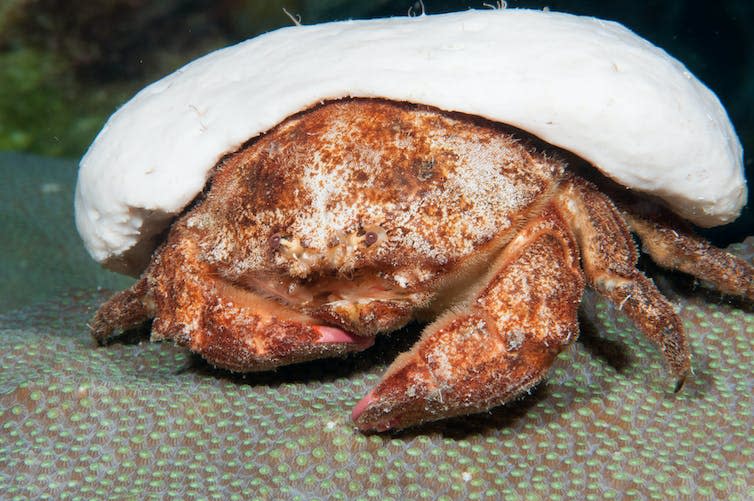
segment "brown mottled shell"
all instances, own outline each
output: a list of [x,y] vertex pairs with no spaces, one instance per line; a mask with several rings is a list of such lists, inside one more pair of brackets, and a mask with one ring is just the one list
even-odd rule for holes
[[507,127],[473,117],[410,104],[361,99],[332,102],[298,114],[224,160],[217,168],[205,200],[186,220],[187,227],[199,231],[203,257],[227,279],[237,281],[258,274],[284,274],[298,278],[349,273],[354,270],[375,269],[399,287],[410,288],[453,269],[457,262],[494,241],[498,249],[506,240],[498,236],[511,235],[563,173],[563,163],[539,153]]

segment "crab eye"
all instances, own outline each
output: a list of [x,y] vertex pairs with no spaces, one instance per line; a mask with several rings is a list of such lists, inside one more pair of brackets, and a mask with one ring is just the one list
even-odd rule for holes
[[281,244],[281,236],[278,234],[272,234],[274,235],[270,236],[268,242],[272,250],[277,250],[280,248]]
[[379,242],[383,242],[387,236],[386,232],[381,226],[372,224],[364,228],[363,229],[362,241],[365,246],[369,247]]
[[364,234],[364,242],[366,246],[370,246],[377,242],[378,238],[378,234],[372,231],[370,231]]

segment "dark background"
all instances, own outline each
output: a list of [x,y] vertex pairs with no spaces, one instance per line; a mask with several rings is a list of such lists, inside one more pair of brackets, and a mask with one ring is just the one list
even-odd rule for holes
[[[159,2],[144,0],[5,0],[0,7],[0,151],[17,151],[78,159],[111,112],[140,88],[174,70],[201,54],[292,23],[283,8],[306,24],[342,19],[402,16],[423,11],[419,2],[388,0],[363,1],[357,0],[167,0]],[[754,140],[754,33],[750,26],[754,18],[754,2],[729,0],[712,3],[699,0],[679,1],[590,1],[583,0],[511,1],[508,8],[543,8],[618,21],[678,58],[719,96],[731,116],[744,147],[747,178],[752,179],[752,151]],[[740,240],[754,230],[754,218],[749,207],[735,224],[707,232],[719,245]],[[483,1],[424,1],[424,12],[432,14],[485,7]]]

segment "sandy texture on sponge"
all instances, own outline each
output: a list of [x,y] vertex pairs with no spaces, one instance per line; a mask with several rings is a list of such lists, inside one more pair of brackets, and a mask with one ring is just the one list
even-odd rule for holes
[[461,111],[517,126],[587,159],[612,178],[627,186],[663,197],[681,215],[703,226],[722,224],[735,218],[746,197],[741,147],[726,114],[716,97],[677,61],[616,23],[558,13],[521,10],[500,10],[366,21],[353,21],[282,29],[203,57],[143,90],[113,115],[81,161],[76,197],[76,223],[92,257],[122,271],[137,273],[154,246],[152,239],[202,189],[210,169],[222,156],[291,115],[324,100],[346,97],[380,97],[431,105],[447,110]]

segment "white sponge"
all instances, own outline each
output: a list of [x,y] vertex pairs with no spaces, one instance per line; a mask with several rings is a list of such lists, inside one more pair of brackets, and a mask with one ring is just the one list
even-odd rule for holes
[[290,116],[325,100],[347,97],[379,97],[434,106],[445,110],[458,111],[516,126],[584,158],[620,184],[661,197],[679,214],[702,227],[723,224],[736,218],[746,198],[741,146],[727,115],[716,96],[675,59],[617,23],[553,12],[504,9],[419,17],[343,22],[284,28],[202,57],[141,91],[110,118],[81,161],[75,202],[77,227],[93,258],[116,270],[136,274],[144,267],[158,235],[202,189],[211,169],[221,157]]

